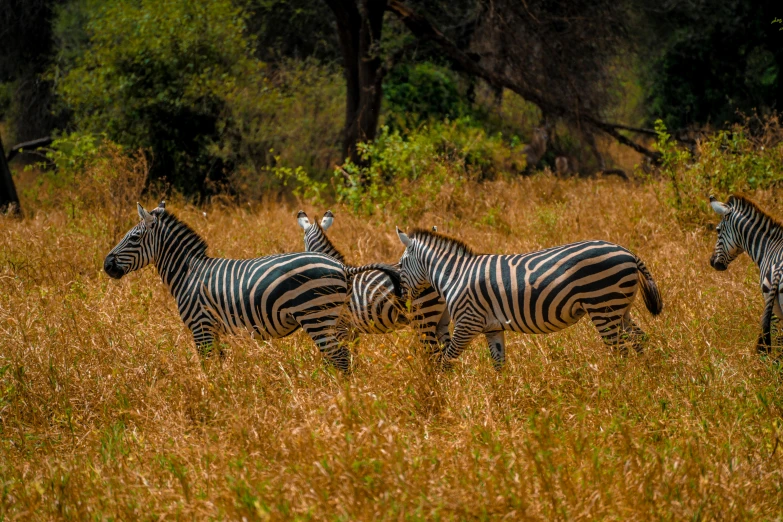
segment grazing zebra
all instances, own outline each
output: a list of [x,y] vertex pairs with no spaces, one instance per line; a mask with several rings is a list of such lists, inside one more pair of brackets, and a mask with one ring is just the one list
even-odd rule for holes
[[760,269],[760,285],[765,304],[761,322],[762,331],[758,339],[757,348],[759,352],[769,352],[771,348],[771,321],[773,312],[779,318],[783,318],[781,307],[780,286],[783,281],[783,225],[760,208],[756,204],[742,196],[732,195],[725,204],[718,201],[714,196],[710,196],[710,204],[713,210],[721,216],[721,220],[716,229],[719,234],[709,263],[713,268],[720,271],[726,270],[729,264],[744,251],[748,254]]
[[[356,276],[349,292],[349,303],[350,321],[353,332],[368,334],[385,334],[410,323],[404,313],[405,304],[393,294],[394,285],[386,273],[378,271],[366,271]],[[446,308],[445,301],[429,286],[425,286],[410,303],[413,316],[412,324],[421,341],[435,353],[449,342],[449,315],[444,313]],[[330,210],[325,213],[320,224],[310,222],[305,212],[299,211],[297,218],[298,225],[304,230],[305,251],[326,254],[345,264],[344,258],[325,233],[333,223],[334,217]]]
[[505,330],[527,333],[548,333],[558,331],[575,323],[587,313],[606,344],[619,347],[624,354],[627,350],[626,339],[641,353],[640,342],[645,333],[630,318],[630,309],[639,287],[647,309],[654,315],[660,314],[663,305],[658,289],[646,267],[638,257],[620,246],[603,241],[585,241],[521,255],[477,255],[463,242],[431,231],[416,230],[409,236],[397,229],[398,236],[406,248],[400,262],[404,289],[418,288],[429,282],[445,299],[454,328],[450,345],[444,352],[442,363],[447,367],[479,333],[485,333],[494,366],[499,370],[505,363]]
[[347,329],[343,315],[350,279],[353,275],[370,269],[383,270],[397,283],[398,271],[384,265],[350,268],[330,257],[315,253],[294,253],[274,255],[253,259],[224,259],[207,257],[207,243],[186,224],[165,210],[165,201],[149,212],[138,205],[140,223],[132,228],[107,256],[103,268],[110,277],[118,279],[149,264],[153,264],[176,301],[182,320],[191,331],[199,353],[203,356],[208,354],[219,334],[248,334],[265,339],[285,337],[301,327],[314,341],[325,358],[340,370],[349,371],[351,354],[345,344]]

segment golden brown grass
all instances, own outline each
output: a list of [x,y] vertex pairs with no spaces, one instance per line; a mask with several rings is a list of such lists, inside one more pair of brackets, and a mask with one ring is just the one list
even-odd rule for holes
[[[480,252],[522,252],[584,238],[603,238],[629,247],[644,260],[661,288],[666,308],[656,320],[637,302],[634,315],[651,337],[645,355],[621,358],[603,346],[589,321],[551,336],[508,335],[508,366],[496,374],[483,344],[477,341],[451,373],[434,373],[415,354],[412,333],[361,338],[357,372],[348,380],[325,370],[311,341],[300,332],[283,340],[225,339],[228,358],[201,363],[171,299],[151,267],[117,282],[102,274],[102,259],[111,246],[109,210],[39,211],[21,221],[0,221],[0,517],[10,519],[340,519],[344,520],[415,519],[775,519],[783,515],[781,370],[753,353],[762,303],[755,269],[745,255],[722,274],[707,265],[714,237],[705,229],[682,229],[656,197],[656,185],[635,186],[610,180],[562,181],[544,177],[483,185],[453,209],[428,214],[418,223],[461,238]],[[206,238],[212,255],[247,257],[301,249],[302,239],[294,218],[298,205],[269,202],[254,207],[222,205],[198,208],[167,204]],[[337,218],[330,234],[351,262],[395,261],[401,253],[392,218],[363,219],[333,207]],[[761,204],[783,216],[774,193],[760,193]],[[312,217],[324,208],[305,208]]]

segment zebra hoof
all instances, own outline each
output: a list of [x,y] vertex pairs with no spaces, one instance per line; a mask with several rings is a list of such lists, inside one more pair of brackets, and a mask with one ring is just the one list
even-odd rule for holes
[[757,343],[756,348],[757,352],[762,355],[769,355],[772,350],[771,344],[764,339],[760,338]]

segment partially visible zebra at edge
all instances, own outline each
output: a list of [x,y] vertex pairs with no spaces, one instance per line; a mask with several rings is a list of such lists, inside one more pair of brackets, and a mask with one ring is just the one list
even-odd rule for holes
[[397,229],[398,236],[406,248],[400,262],[404,290],[431,284],[445,298],[454,327],[450,344],[443,354],[441,364],[448,368],[477,334],[485,334],[493,364],[499,370],[505,363],[505,330],[538,334],[556,332],[574,324],[587,314],[605,343],[627,354],[628,343],[641,354],[641,343],[646,336],[630,316],[631,306],[639,289],[647,309],[654,316],[662,311],[663,303],[657,287],[644,263],[636,256],[621,246],[603,241],[585,241],[525,254],[513,255],[478,255],[463,242],[431,231],[416,229],[409,236]]
[[725,204],[710,195],[710,206],[722,218],[716,229],[718,235],[714,249],[710,259],[710,264],[715,270],[723,271],[727,269],[729,264],[743,252],[747,253],[759,268],[759,283],[765,304],[761,319],[761,331],[757,343],[757,350],[761,353],[769,353],[772,347],[771,324],[773,312],[779,319],[783,319],[780,285],[783,283],[783,225],[749,199],[739,195],[732,195]]
[[383,270],[399,286],[399,273],[385,264],[351,268],[328,256],[315,253],[295,253],[272,255],[254,259],[223,259],[206,256],[207,244],[194,230],[165,209],[164,201],[150,213],[138,204],[140,223],[130,229],[105,258],[104,269],[111,278],[119,279],[128,273],[153,264],[175,300],[182,320],[191,331],[200,356],[209,355],[219,334],[246,334],[264,339],[284,337],[301,328],[312,338],[327,361],[345,373],[351,368],[351,353],[346,346],[347,328],[342,324],[350,279],[356,274],[369,270]]
[[[435,355],[450,342],[449,321],[445,302],[431,286],[427,285],[410,300],[410,307],[413,318],[410,322],[404,313],[406,306],[393,292],[393,285],[387,274],[377,271],[368,271],[357,275],[349,292],[349,316],[353,332],[367,334],[386,334],[410,323],[420,340]],[[300,210],[297,216],[297,222],[304,232],[305,251],[326,254],[345,264],[345,258],[328,237],[326,232],[334,223],[334,214],[330,211],[325,212],[320,223],[310,221],[305,212]]]

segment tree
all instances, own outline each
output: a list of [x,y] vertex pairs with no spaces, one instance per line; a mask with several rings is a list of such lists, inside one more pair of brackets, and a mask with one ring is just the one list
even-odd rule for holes
[[54,52],[52,32],[52,21],[59,5],[63,4],[65,0],[3,0],[0,10],[0,40],[2,47],[0,54],[0,83],[10,84],[12,93],[10,120],[12,135],[18,142],[46,136],[54,128],[62,123],[62,116],[53,112],[52,108],[54,100],[50,82],[43,80],[41,76],[50,63]]
[[12,176],[6,158],[2,141],[0,137],[0,214],[9,211],[14,214],[20,214],[21,210],[18,197]]
[[[653,158],[658,156],[621,133],[626,127],[606,122],[602,118],[604,110],[612,103],[613,61],[627,50],[627,0],[571,0],[567,2],[532,0],[520,3],[509,0],[470,0],[455,7],[450,15],[444,15],[442,7],[436,0],[407,3],[395,0],[326,0],[335,16],[343,57],[344,74],[348,86],[343,150],[344,156],[355,163],[359,161],[356,143],[374,139],[378,122],[384,76],[412,45],[382,46],[384,23],[383,10],[389,10],[407,28],[416,43],[450,62],[455,70],[470,77],[481,78],[498,90],[509,89],[538,106],[547,118],[563,120],[585,133],[601,163],[592,133],[605,133],[621,143]],[[450,24],[450,36],[438,28],[438,17],[450,16],[455,19],[455,12],[464,17],[461,22]],[[386,47],[385,61],[381,50]]]
[[384,15],[387,3],[385,0],[336,0],[325,0],[335,16],[343,60],[343,69],[347,87],[343,147],[343,158],[349,158],[353,163],[361,162],[356,146],[360,142],[369,141],[375,138],[380,114],[382,95],[382,82],[386,69],[381,66],[380,47]]
[[669,128],[708,124],[719,126],[739,120],[738,111],[748,114],[755,110],[762,114],[781,109],[783,102],[783,37],[773,20],[782,13],[779,0],[671,0],[662,4],[640,3],[642,25],[637,32],[643,37],[640,49],[646,68],[646,88],[650,120],[663,119]]
[[230,0],[214,0],[209,2],[134,0],[118,0],[110,3],[86,3],[89,40],[81,51],[61,62],[57,91],[72,112],[74,123],[80,131],[106,135],[112,140],[132,150],[143,148],[152,152],[151,177],[164,177],[178,189],[187,194],[209,193],[211,189],[209,182],[221,181],[229,168],[211,148],[220,141],[223,130],[221,119],[228,98],[248,83],[260,83],[262,64],[254,57],[255,47],[244,31],[247,14]]
[[[653,132],[604,121],[601,112],[611,100],[606,91],[606,82],[611,79],[608,60],[622,50],[622,9],[625,4],[620,0],[575,0],[568,3],[568,8],[561,16],[558,10],[564,7],[558,2],[523,2],[521,8],[511,1],[501,17],[504,23],[491,30],[524,33],[526,25],[533,26],[532,34],[511,42],[505,48],[513,51],[506,53],[492,45],[483,54],[494,57],[499,63],[483,61],[479,55],[462,50],[428,19],[399,0],[389,0],[388,6],[418,39],[434,43],[445,57],[465,73],[482,79],[497,89],[508,89],[539,107],[546,116],[561,119],[588,132],[588,140],[594,132],[603,133],[657,162],[659,155],[625,136],[619,130]],[[606,17],[605,22],[614,20],[617,24],[601,30],[603,12]],[[579,30],[568,29],[584,23],[585,27]],[[594,57],[585,57],[590,48]],[[505,5],[500,0],[493,8]]]

